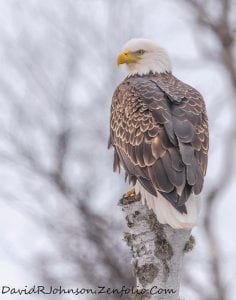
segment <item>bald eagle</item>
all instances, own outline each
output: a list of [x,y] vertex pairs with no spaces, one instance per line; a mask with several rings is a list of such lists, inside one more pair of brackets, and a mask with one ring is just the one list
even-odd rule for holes
[[179,80],[172,74],[170,60],[166,51],[151,41],[144,39],[132,39],[126,43],[122,51],[117,58],[117,65],[126,64],[128,72],[127,76],[116,89],[113,95],[111,109],[109,145],[114,147],[114,171],[122,166],[130,183],[133,183],[134,187],[127,195],[134,193],[140,193],[142,199],[156,215],[159,222],[163,224],[168,224],[174,228],[191,228],[196,224],[199,208],[199,195],[202,191],[204,178],[206,173],[208,156],[208,122],[204,100],[199,92],[192,87]]

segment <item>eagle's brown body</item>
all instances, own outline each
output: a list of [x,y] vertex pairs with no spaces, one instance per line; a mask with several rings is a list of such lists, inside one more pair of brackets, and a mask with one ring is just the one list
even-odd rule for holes
[[134,183],[139,182],[147,192],[155,196],[159,193],[175,207],[180,213],[186,213],[185,204],[191,193],[197,195],[201,192],[207,165],[208,141],[208,124],[205,106],[202,96],[193,88],[179,80],[170,73],[155,74],[142,75],[136,75],[126,78],[116,89],[113,96],[111,110],[110,135],[110,145],[114,145],[114,170],[122,165],[126,172],[127,177]]

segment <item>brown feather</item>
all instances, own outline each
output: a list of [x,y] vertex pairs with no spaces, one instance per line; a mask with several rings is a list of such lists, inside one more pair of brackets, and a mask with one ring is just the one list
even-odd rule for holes
[[184,169],[181,171],[176,171],[172,166],[171,156],[170,155],[168,151],[167,150],[165,154],[161,159],[167,175],[170,181],[175,187],[179,187],[183,185],[185,182],[186,181]]
[[153,154],[152,148],[152,144],[145,141],[143,145],[143,157],[145,165],[146,166],[150,166],[154,164],[152,163],[154,163],[156,159],[154,155]]
[[153,138],[151,145],[151,148],[153,156],[157,159],[164,155],[166,151],[163,147],[162,144],[160,137],[161,136],[155,136],[157,137]]
[[161,159],[158,159],[155,163],[155,164],[148,168],[149,174],[152,182],[155,187],[159,190],[167,193],[172,191],[174,188],[174,186],[170,181],[167,175],[162,162]]

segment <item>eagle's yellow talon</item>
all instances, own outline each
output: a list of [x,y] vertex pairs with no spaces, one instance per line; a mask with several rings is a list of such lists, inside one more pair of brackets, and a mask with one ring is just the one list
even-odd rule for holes
[[135,188],[133,188],[131,189],[124,194],[124,197],[127,198],[131,196],[135,195]]

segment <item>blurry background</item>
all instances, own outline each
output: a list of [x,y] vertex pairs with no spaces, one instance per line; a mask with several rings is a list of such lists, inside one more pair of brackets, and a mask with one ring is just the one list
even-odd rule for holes
[[[133,285],[129,249],[122,240],[125,224],[117,201],[127,189],[121,176],[112,173],[112,152],[107,150],[110,105],[113,90],[125,75],[125,70],[116,68],[115,59],[123,44],[132,37],[144,37],[152,39],[167,49],[173,62],[173,72],[180,79],[192,85],[202,93],[205,99],[209,116],[210,134],[210,161],[202,201],[202,213],[199,226],[192,231],[197,240],[197,244],[193,252],[185,256],[185,269],[182,292],[187,300],[217,300],[236,299],[236,245],[235,238],[236,220],[235,216],[236,172],[235,158],[236,146],[236,58],[235,54],[236,24],[236,1],[232,0],[163,0],[50,0],[46,1],[28,0],[0,0],[0,8],[0,170],[0,280],[1,284],[21,288],[35,284],[62,285],[66,288],[75,287],[95,287],[102,284],[112,288]],[[40,299],[33,296],[9,296],[13,299]],[[65,300],[74,299],[78,297],[64,295],[56,298]],[[100,299],[88,295],[85,299]],[[53,297],[41,296],[40,300]],[[107,299],[117,299],[110,295]]]

